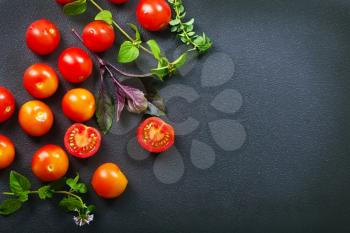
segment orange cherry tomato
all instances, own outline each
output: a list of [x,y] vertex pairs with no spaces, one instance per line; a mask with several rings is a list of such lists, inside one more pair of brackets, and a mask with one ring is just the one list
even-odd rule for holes
[[95,99],[92,93],[89,91],[85,89],[81,88],[77,88],[71,90],[67,92],[63,98],[62,103],[62,108],[63,112],[67,117],[73,121],[78,122],[83,122],[87,121],[93,117],[96,108]]
[[31,136],[42,136],[46,134],[51,128],[53,124],[54,118],[53,114],[49,106],[42,102],[37,100],[33,100],[27,102],[23,104],[19,112],[19,121],[20,125],[25,132]]
[[57,76],[55,71],[49,66],[45,64],[34,64],[27,69],[24,74],[23,80],[23,84],[25,88],[32,96],[36,98],[41,99],[47,98],[51,96],[57,91],[59,80]]
[[127,186],[128,182],[127,178],[125,176],[116,164],[112,163],[105,163],[96,169],[93,175],[91,183],[93,188],[98,195],[104,198],[110,199],[115,198],[121,195],[125,190]]
[[15,155],[15,148],[11,140],[7,137],[3,135],[0,135],[0,169],[2,169],[6,168],[11,165],[14,159]]
[[67,155],[64,150],[60,147],[55,145],[47,145],[37,150],[32,159],[32,170],[35,176],[41,180],[41,181],[48,182],[57,180],[63,177],[66,173],[68,169],[69,165],[69,160]]

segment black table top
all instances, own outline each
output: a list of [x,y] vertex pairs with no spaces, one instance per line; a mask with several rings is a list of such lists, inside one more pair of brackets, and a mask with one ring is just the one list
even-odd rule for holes
[[[134,144],[135,127],[141,119],[126,113],[120,126],[114,127],[111,134],[105,137],[99,154],[86,161],[70,158],[70,175],[79,171],[84,182],[89,182],[94,169],[104,162],[116,162],[129,179],[129,185],[125,193],[118,199],[106,201],[97,197],[91,189],[85,198],[97,207],[94,224],[80,229],[72,223],[71,215],[65,213],[56,206],[56,200],[39,201],[36,197],[19,212],[9,217],[0,218],[0,232],[59,233],[63,232],[178,233],[208,232],[265,233],[349,232],[350,204],[350,107],[350,2],[346,0],[275,0],[271,1],[249,0],[224,1],[198,0],[184,1],[189,14],[196,18],[198,31],[205,31],[215,42],[211,52],[186,66],[178,76],[172,78],[162,85],[162,93],[167,100],[169,119],[175,126],[178,135],[175,145],[171,151],[160,157],[148,156]],[[68,46],[81,46],[70,33],[71,27],[79,30],[97,14],[92,6],[86,14],[73,18],[65,16],[54,0],[10,1],[0,0],[1,29],[0,38],[0,84],[10,88],[17,98],[17,107],[32,98],[22,88],[22,73],[32,63],[45,62],[56,67],[58,54]],[[30,168],[32,154],[39,147],[49,143],[61,145],[65,129],[72,123],[61,114],[60,101],[66,90],[76,86],[62,81],[58,94],[44,102],[52,106],[56,118],[53,131],[41,138],[31,138],[22,132],[15,117],[0,126],[0,131],[14,140],[18,155],[11,168],[27,175],[34,181],[34,187],[39,185]],[[29,23],[40,18],[50,19],[60,27],[63,41],[55,53],[46,57],[39,57],[28,51],[24,42],[24,33]],[[156,38],[169,56],[178,53],[183,47],[177,48],[175,36],[167,32],[155,33],[142,32],[146,39]],[[137,0],[123,6],[113,6],[101,0],[102,5],[112,10],[121,24],[136,22],[134,12]],[[0,191],[6,190],[9,169],[0,172]],[[122,67],[134,72],[144,69],[145,62]],[[103,56],[116,64],[116,48]],[[81,85],[95,91],[96,77]],[[117,34],[119,44],[123,36]]]

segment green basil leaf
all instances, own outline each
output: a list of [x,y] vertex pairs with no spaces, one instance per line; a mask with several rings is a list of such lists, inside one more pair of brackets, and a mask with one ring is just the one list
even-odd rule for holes
[[0,215],[9,215],[15,212],[21,208],[22,204],[20,200],[16,199],[6,199],[0,206]]
[[141,41],[141,35],[139,31],[139,30],[135,24],[130,23],[128,24],[135,32],[135,37],[136,41]]
[[161,50],[158,44],[155,40],[151,40],[147,41],[147,44],[150,48],[152,52],[152,53],[156,60],[160,60],[161,58]]
[[169,70],[168,67],[160,67],[158,68],[152,69],[151,72],[154,76],[155,75],[159,80],[163,81],[164,77],[165,77],[169,74]]
[[53,196],[53,191],[49,185],[45,185],[47,186],[43,186],[38,189],[38,194],[40,199],[44,200],[48,198],[52,198]]
[[114,120],[115,116],[115,112],[114,101],[111,95],[105,91],[104,90],[100,90],[97,96],[96,117],[98,126],[102,133],[107,134],[110,130],[112,127]]
[[76,187],[78,192],[81,193],[86,193],[87,191],[87,186],[83,183],[78,183]]
[[172,63],[176,68],[177,69],[181,67],[186,63],[187,58],[187,54],[186,52],[184,53],[177,59]]
[[65,14],[72,16],[79,15],[83,13],[87,10],[87,4],[86,0],[76,0],[78,1],[74,1],[65,5],[64,4],[63,10]]
[[65,211],[70,212],[77,212],[84,208],[83,204],[77,199],[73,197],[66,197],[68,198],[64,198],[59,202],[59,206],[65,210]]
[[133,43],[129,41],[126,41],[121,45],[118,56],[118,61],[121,63],[128,63],[133,61],[137,59],[139,55],[139,50]]
[[17,193],[18,199],[19,200],[22,202],[24,202],[28,201],[28,192],[24,191],[25,192],[22,192],[18,194]]
[[111,12],[107,10],[103,10],[101,11],[95,16],[95,20],[101,20],[105,22],[110,25],[112,25],[113,21],[113,17]]
[[86,210],[87,214],[91,213],[95,210],[95,206],[94,205],[90,205],[86,207],[88,208]]
[[10,173],[10,177],[9,182],[11,191],[16,194],[20,194],[20,193],[25,191],[29,191],[31,187],[31,183],[27,178],[20,174],[14,171],[11,171]]

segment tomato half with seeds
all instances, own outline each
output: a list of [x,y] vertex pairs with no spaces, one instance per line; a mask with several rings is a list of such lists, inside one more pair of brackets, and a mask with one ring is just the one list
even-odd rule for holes
[[175,136],[173,127],[165,122],[161,119],[157,117],[152,117],[145,120],[139,127],[137,131],[137,139],[140,145],[146,150],[153,153],[160,153],[165,151],[169,149],[174,143]]
[[28,28],[26,34],[26,41],[28,48],[32,50],[35,53],[41,55],[46,55],[52,53],[58,47],[60,40],[60,33],[58,29],[55,24],[48,20],[44,19],[40,19],[32,23]]
[[67,130],[64,139],[64,143],[67,151],[72,155],[79,158],[86,158],[90,157],[94,155],[98,152],[101,142],[101,136],[100,132],[96,129],[92,127],[87,126],[83,124],[74,124],[69,128]]
[[20,125],[25,132],[31,136],[42,136],[49,132],[53,124],[54,120],[54,116],[49,106],[42,102],[37,100],[33,100],[27,102],[23,104],[19,112],[19,116],[18,117]]
[[11,165],[14,159],[15,155],[15,148],[12,141],[7,137],[3,135],[0,135],[0,169],[2,169],[6,168]]
[[64,150],[60,147],[56,145],[47,145],[42,147],[36,152],[32,158],[32,170],[35,176],[42,181],[48,182],[55,181],[63,177],[66,173],[68,169],[69,165],[69,160],[67,155]]
[[13,95],[7,88],[0,86],[0,123],[1,123],[9,119],[13,114],[15,110],[15,99]]
[[56,92],[58,88],[59,80],[57,76],[55,71],[48,65],[44,64],[35,64],[26,69],[23,78],[23,84],[25,88],[29,94],[36,98],[41,99],[47,98],[51,96]]

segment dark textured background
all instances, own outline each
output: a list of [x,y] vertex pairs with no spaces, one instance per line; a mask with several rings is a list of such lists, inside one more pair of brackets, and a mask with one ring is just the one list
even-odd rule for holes
[[[130,184],[125,194],[116,200],[106,201],[99,198],[91,191],[86,198],[97,206],[96,221],[90,226],[80,229],[73,225],[71,218],[55,206],[55,201],[39,201],[35,198],[15,215],[0,219],[0,232],[35,233],[91,232],[100,233],[114,232],[127,233],[217,232],[256,233],[293,233],[350,232],[350,153],[350,4],[349,0],[237,0],[233,1],[215,0],[187,0],[186,4],[189,14],[198,19],[198,26],[209,34],[215,42],[215,51],[224,51],[232,57],[236,65],[235,79],[228,84],[238,90],[244,97],[244,106],[235,117],[243,120],[248,133],[248,140],[243,148],[236,152],[225,153],[212,143],[218,156],[215,164],[211,169],[203,171],[194,168],[187,154],[184,154],[185,174],[181,181],[173,185],[165,185],[156,180],[152,172],[152,159],[142,162],[135,162],[126,155],[126,143],[134,135],[105,137],[100,153],[88,161],[71,160],[71,173],[79,170],[84,181],[88,182],[93,170],[102,162],[113,161],[119,164],[129,178]],[[66,46],[79,45],[69,33],[72,26],[80,30],[96,12],[92,7],[86,15],[75,18],[69,18],[63,15],[59,6],[52,0],[0,0],[1,29],[0,38],[0,84],[9,87],[17,98],[18,106],[31,98],[21,86],[22,73],[32,63],[44,61],[55,65],[58,54]],[[70,84],[64,84],[53,98],[46,101],[52,106],[56,116],[55,129],[43,138],[34,139],[27,136],[20,129],[15,118],[0,126],[0,132],[9,136],[14,140],[18,153],[13,168],[29,176],[38,185],[30,170],[31,155],[39,146],[49,143],[61,144],[65,128],[71,123],[60,114],[60,98]],[[58,51],[45,58],[38,57],[27,50],[23,41],[25,30],[30,22],[43,17],[54,21],[62,31],[63,41]],[[200,69],[196,67],[186,78],[169,80],[169,83],[182,83],[194,87],[204,99],[210,99],[214,90],[199,87]],[[119,7],[102,4],[114,11],[121,22],[135,22],[134,11],[137,0],[131,0],[131,4]],[[151,37],[159,37],[162,47],[171,47],[174,42],[174,36],[165,32]],[[178,139],[176,146],[184,151],[189,151],[191,136]],[[6,190],[9,169],[0,172],[0,191]],[[169,106],[171,112],[186,102],[181,102]],[[193,107],[183,114],[195,114],[198,108]],[[228,117],[214,112],[210,117],[217,118]],[[90,89],[94,84],[92,79],[85,84]],[[205,127],[201,132],[203,138],[207,135]],[[111,60],[114,56],[112,52],[106,55]]]

